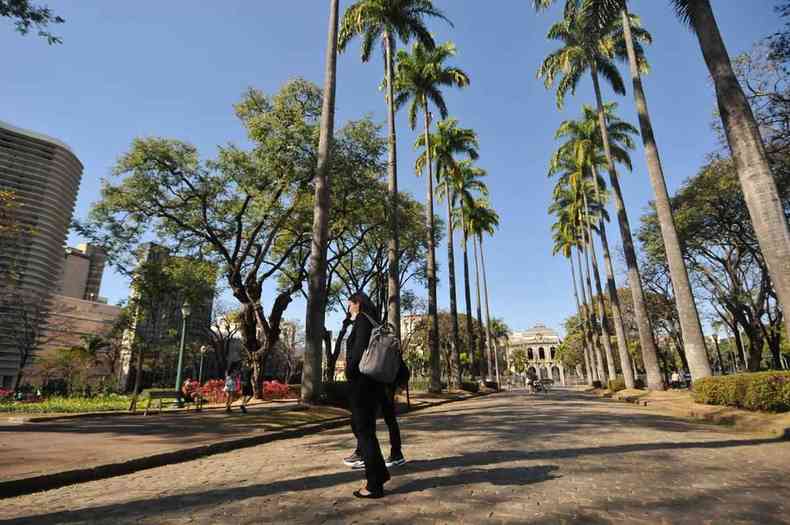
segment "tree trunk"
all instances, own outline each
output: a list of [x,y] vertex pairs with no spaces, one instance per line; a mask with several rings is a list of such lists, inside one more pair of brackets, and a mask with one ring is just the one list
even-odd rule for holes
[[[616,335],[618,352],[626,388],[631,389],[635,388],[635,377],[631,357],[628,350],[628,346],[617,288],[608,242],[605,223],[602,216],[599,220],[599,235],[601,242],[602,252],[606,274],[606,287],[612,310],[612,319]],[[593,164],[592,168],[596,199],[601,201],[598,180],[598,173],[596,168]]]
[[598,380],[596,369],[594,365],[593,352],[594,345],[590,320],[587,308],[587,302],[583,279],[583,268],[581,256],[582,251],[580,246],[577,246],[577,261],[579,269],[579,283],[582,299],[582,318],[584,329],[584,333],[586,344],[586,352],[585,357],[588,366],[588,370],[590,385],[594,381]]
[[595,364],[598,380],[601,381],[602,387],[606,387],[607,377],[603,361],[603,353],[601,349],[602,343],[604,336],[601,331],[595,311],[595,297],[592,291],[589,251],[583,248],[586,268],[585,279],[587,292],[589,297],[589,317],[593,332],[594,354]]
[[135,378],[132,396],[128,410],[132,412],[136,410],[137,403],[140,392],[141,380],[143,365],[143,360],[144,356],[143,345],[139,345],[137,352],[137,361],[135,371]]
[[483,281],[484,303],[485,308],[486,324],[485,332],[486,334],[486,340],[489,350],[489,354],[493,352],[494,362],[494,369],[496,373],[497,384],[499,382],[498,363],[498,359],[496,345],[491,336],[491,322],[489,306],[489,298],[487,286],[487,279],[484,254],[483,249],[483,239],[482,234],[478,234],[478,248],[480,252],[480,258]]
[[[447,241],[448,251],[448,261],[450,300],[450,312],[452,332],[451,352],[458,353],[460,348],[460,339],[457,310],[456,289],[455,273],[454,252],[454,227],[452,202],[454,201],[448,182],[447,187],[448,237]],[[447,382],[451,382],[450,377]]]
[[597,257],[593,236],[588,204],[586,194],[583,194],[585,213],[587,240],[593,265],[593,273],[598,299],[598,307],[601,320],[601,332],[608,369],[608,373],[610,380],[614,380],[617,376],[614,358],[611,345],[609,321],[608,317],[602,289]]
[[395,116],[394,95],[394,63],[395,45],[394,36],[386,31],[384,35],[385,51],[388,116],[388,189],[390,200],[390,221],[391,237],[388,244],[388,292],[387,307],[388,321],[393,324],[398,338],[400,339],[400,293],[399,270],[399,215],[398,196]]
[[[427,258],[428,304],[429,325],[428,330],[428,344],[430,355],[431,371],[430,392],[441,392],[441,383],[440,354],[438,341],[439,329],[437,306],[436,272],[435,261],[435,237],[433,181],[433,172],[431,160],[430,129],[430,116],[427,101],[423,99],[423,106],[425,121],[425,137],[427,165],[427,182],[426,211],[427,245],[428,249]],[[456,347],[452,352],[456,355],[458,351]],[[451,378],[447,378],[452,383]]]
[[[733,158],[757,239],[780,303],[786,312],[790,310],[790,232],[759,130],[750,106],[733,71],[729,56],[719,31],[709,0],[698,0],[690,4],[691,19],[700,44],[703,56],[714,82],[719,110],[727,139]],[[784,322],[786,331],[790,335],[790,315],[785,315]]]
[[655,197],[655,207],[661,230],[680,322],[683,336],[684,350],[691,374],[693,380],[710,376],[711,370],[699,316],[689,281],[687,268],[682,254],[658,149],[655,139],[640,75],[637,65],[631,32],[630,19],[626,8],[622,12],[622,17],[632,80],[634,95],[645,152],[649,176]]
[[479,332],[478,337],[480,355],[485,355],[486,367],[486,381],[493,381],[492,372],[493,368],[490,350],[485,343],[484,325],[482,321],[481,296],[480,289],[480,274],[478,253],[477,244],[477,237],[473,235],[473,253],[475,262],[476,280],[476,293],[477,297],[476,306]]
[[[579,300],[578,292],[576,282],[575,270],[572,255],[571,253],[568,258],[570,263],[572,276],[573,289],[575,301],[577,306],[577,310],[580,322],[583,323],[583,314]],[[592,378],[588,352],[589,350],[585,336],[583,339],[583,353],[585,362],[587,377],[586,381],[588,385],[592,385]],[[582,323],[582,332],[584,335],[585,331]]]
[[604,109],[598,78],[597,67],[594,60],[591,65],[591,72],[596,100],[600,130],[615,203],[628,273],[629,283],[633,299],[635,316],[639,334],[644,364],[647,374],[647,387],[651,390],[664,390],[664,382],[659,368],[655,342],[646,307],[640,274],[636,257],[633,240],[617,174],[611,152],[608,132],[605,120]]
[[464,282],[464,288],[466,307],[466,324],[467,334],[469,338],[469,346],[468,350],[470,358],[472,375],[478,379],[481,375],[483,355],[477,355],[477,347],[475,333],[473,329],[473,321],[471,300],[468,255],[468,238],[466,222],[464,214],[462,212],[463,248]]
[[322,350],[325,328],[326,282],[326,260],[330,211],[330,188],[328,172],[331,161],[331,147],[334,125],[339,0],[330,0],[330,11],[325,64],[325,78],[319,140],[317,168],[314,180],[315,188],[315,196],[312,239],[308,273],[308,292],[305,325],[305,348],[301,392],[301,401],[307,403],[315,403],[320,399],[321,383]]

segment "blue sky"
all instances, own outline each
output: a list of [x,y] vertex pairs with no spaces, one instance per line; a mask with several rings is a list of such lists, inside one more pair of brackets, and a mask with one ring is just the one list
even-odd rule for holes
[[[164,136],[193,142],[205,157],[213,156],[219,143],[244,142],[244,134],[230,107],[249,85],[273,94],[286,80],[301,77],[322,84],[328,2],[318,0],[193,2],[188,0],[119,2],[96,0],[48,1],[50,7],[68,21],[55,29],[65,43],[51,47],[35,36],[20,37],[6,20],[0,20],[0,42],[4,64],[0,92],[0,120],[59,138],[69,144],[86,166],[74,215],[82,218],[99,195],[100,179],[108,176],[114,162],[136,136]],[[566,261],[551,256],[550,220],[546,212],[553,184],[544,176],[559,121],[577,116],[582,103],[592,102],[590,82],[586,79],[561,112],[556,109],[553,97],[534,76],[540,61],[557,46],[543,38],[549,26],[559,15],[557,10],[535,15],[528,0],[435,0],[456,26],[430,23],[438,41],[453,40],[459,49],[456,63],[470,74],[472,86],[462,91],[449,91],[445,96],[452,115],[479,133],[481,146],[480,166],[488,170],[493,204],[502,217],[501,230],[486,244],[492,314],[504,318],[513,329],[524,329],[540,321],[556,328],[574,309]],[[695,172],[716,145],[710,128],[715,102],[712,86],[695,37],[675,18],[667,0],[633,0],[632,7],[655,38],[647,54],[654,71],[644,80],[670,191]],[[384,70],[378,53],[368,65],[359,61],[359,43],[354,41],[338,61],[337,124],[368,114],[383,122],[386,108],[378,87]],[[777,30],[781,24],[773,11],[774,0],[711,0],[730,55],[747,51],[757,40]],[[625,198],[634,227],[652,196],[641,149],[633,152],[634,173],[622,176]],[[400,187],[423,199],[425,179],[413,176],[415,132],[409,131],[404,113],[398,115]],[[126,281],[111,272],[105,274],[101,292],[113,303],[127,297]],[[440,308],[449,305],[445,247],[440,247]],[[617,98],[622,118],[637,123],[630,94]],[[285,316],[303,319],[304,302],[294,301]],[[618,230],[610,224],[610,239],[619,246]],[[352,1],[341,0],[341,11]]]

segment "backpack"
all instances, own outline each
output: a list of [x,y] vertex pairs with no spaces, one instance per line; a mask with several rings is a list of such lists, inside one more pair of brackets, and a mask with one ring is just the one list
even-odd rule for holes
[[359,364],[359,369],[361,373],[381,383],[391,384],[395,381],[401,366],[400,344],[390,324],[379,324],[367,314],[362,312],[374,326],[368,347],[363,354]]

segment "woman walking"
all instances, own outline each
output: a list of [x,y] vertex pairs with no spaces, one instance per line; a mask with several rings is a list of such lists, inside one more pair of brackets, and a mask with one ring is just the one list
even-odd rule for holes
[[246,414],[247,412],[246,405],[252,398],[254,394],[252,379],[252,369],[248,366],[243,366],[240,376],[241,390],[241,402],[240,409],[242,413]]
[[383,486],[390,478],[376,435],[376,414],[384,394],[385,385],[362,374],[359,369],[360,361],[369,344],[374,322],[378,323],[373,303],[367,295],[357,291],[349,300],[348,308],[354,321],[352,331],[347,341],[346,352],[346,376],[350,386],[350,405],[352,413],[352,428],[357,436],[359,449],[364,465],[367,483],[365,487],[354,492],[354,496],[361,498],[381,498],[384,494]]

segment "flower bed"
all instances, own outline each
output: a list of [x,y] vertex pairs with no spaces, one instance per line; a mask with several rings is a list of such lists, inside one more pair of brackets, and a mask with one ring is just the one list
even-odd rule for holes
[[729,406],[751,410],[758,410],[776,412],[790,411],[790,372],[783,372],[774,371],[768,372],[748,373],[704,378],[693,382],[693,395],[696,402],[707,404]]

